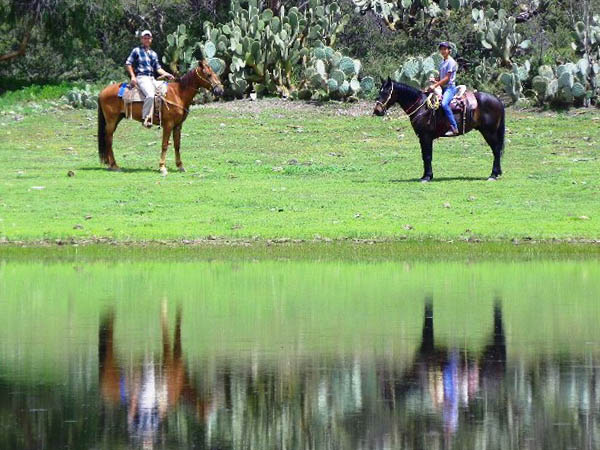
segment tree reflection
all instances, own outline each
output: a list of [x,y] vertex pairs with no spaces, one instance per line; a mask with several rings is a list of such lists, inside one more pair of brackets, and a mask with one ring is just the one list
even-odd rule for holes
[[[319,352],[296,349],[269,355],[256,350],[225,356],[217,348],[201,357],[193,354],[195,363],[186,364],[185,342],[182,338],[183,311],[178,310],[170,329],[165,308],[160,311],[161,347],[155,356],[149,352],[138,358],[124,359],[125,346],[120,347],[117,330],[127,333],[127,326],[111,310],[102,316],[98,328],[97,358],[75,360],[68,369],[69,377],[62,383],[29,385],[0,377],[0,448],[20,449],[157,447],[161,448],[260,449],[444,449],[448,448],[531,449],[600,448],[600,400],[598,366],[593,352],[583,350],[575,354],[560,350],[557,343],[547,343],[552,352],[528,360],[513,351],[505,331],[505,319],[500,298],[489,311],[489,321],[481,325],[486,337],[481,347],[453,346],[433,331],[441,316],[435,314],[433,299],[426,299],[412,339],[392,342],[388,337],[370,347],[357,345],[348,350],[347,342]],[[255,348],[252,341],[246,348]]]

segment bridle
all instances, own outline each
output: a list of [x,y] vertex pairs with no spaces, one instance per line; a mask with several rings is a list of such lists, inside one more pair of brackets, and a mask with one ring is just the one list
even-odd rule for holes
[[[420,100],[418,97],[416,100],[405,112],[409,118],[410,118],[426,104],[431,102],[431,94],[422,104],[414,108]],[[394,89],[394,84],[392,82],[390,92],[387,98],[383,103],[377,99],[376,104],[380,105],[385,113],[387,110],[388,105],[393,95]],[[433,109],[438,109],[436,108],[430,108]]]
[[222,87],[221,83],[213,85],[209,79],[208,78],[204,78],[199,70],[199,67],[197,66],[194,71],[196,76],[200,81],[204,81],[205,82],[211,86],[211,89],[213,89],[217,86],[221,85],[221,87]]
[[[221,83],[215,84],[213,85],[208,78],[204,78],[201,73],[198,66],[194,69],[194,73],[197,78],[202,82],[203,81],[210,85],[211,89],[214,89],[215,87],[220,85],[222,89],[222,85]],[[168,100],[166,96],[161,99],[167,104],[167,108],[168,110],[168,105],[171,105],[181,109],[185,111],[186,115],[189,111],[190,110],[172,101]]]
[[392,97],[394,90],[394,85],[392,82],[390,92],[386,100],[383,103],[377,99],[376,104],[380,105],[383,109],[384,113],[388,110],[387,109],[388,104]]

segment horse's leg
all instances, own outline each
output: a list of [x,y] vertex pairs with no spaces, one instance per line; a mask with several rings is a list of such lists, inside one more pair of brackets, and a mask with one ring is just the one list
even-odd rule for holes
[[493,131],[481,131],[482,134],[485,140],[492,150],[494,158],[493,163],[492,172],[488,180],[492,181],[497,179],[502,174],[501,163],[501,159],[503,148],[503,132],[501,137],[498,130]]
[[175,154],[176,165],[180,172],[186,172],[181,160],[180,149],[181,137],[182,123],[173,128],[173,134]]
[[159,170],[161,175],[165,176],[169,173],[166,168],[166,156],[169,142],[169,138],[171,134],[172,129],[172,125],[167,123],[163,123],[163,134],[161,156],[159,166]]
[[108,170],[115,171],[120,171],[121,169],[117,164],[114,156],[113,149],[113,136],[116,129],[123,116],[119,115],[117,118],[112,120],[106,124],[105,135],[105,140],[108,166]]
[[419,137],[424,168],[424,173],[420,181],[423,182],[428,182],[433,179],[432,164],[433,141],[432,137],[425,135],[420,135]]

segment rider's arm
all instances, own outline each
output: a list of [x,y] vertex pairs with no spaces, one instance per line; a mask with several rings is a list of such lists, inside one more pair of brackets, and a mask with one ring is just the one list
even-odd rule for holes
[[163,75],[170,79],[174,79],[175,77],[171,74],[167,72],[161,67],[162,68],[158,68],[157,72],[159,75]]
[[131,83],[134,87],[137,83],[137,81],[135,73],[133,67],[133,65],[137,59],[137,52],[135,48],[134,48],[127,59],[125,63],[125,66],[128,73],[130,75]]
[[437,82],[431,85],[431,89],[434,89],[438,87],[438,86],[442,86],[446,85],[449,81],[451,76],[451,72],[450,72],[442,79],[441,79]]
[[175,78],[173,75],[165,71],[161,66],[158,60],[158,56],[157,54],[153,52],[151,61],[153,69],[158,75],[162,76],[166,76],[167,78],[171,80]]

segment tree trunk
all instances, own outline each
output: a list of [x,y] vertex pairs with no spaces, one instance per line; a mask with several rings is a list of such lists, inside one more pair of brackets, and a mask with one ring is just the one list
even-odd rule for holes
[[6,61],[22,56],[26,53],[27,46],[31,36],[31,29],[26,30],[22,40],[17,50],[6,53],[0,56],[0,61]]
[[281,0],[269,0],[269,7],[273,12],[276,16],[277,14],[278,16],[281,5]]

